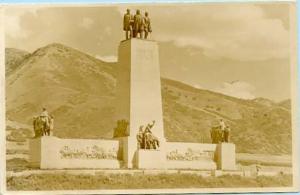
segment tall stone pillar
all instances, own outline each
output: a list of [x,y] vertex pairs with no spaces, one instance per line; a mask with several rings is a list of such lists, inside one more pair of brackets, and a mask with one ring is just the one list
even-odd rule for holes
[[127,135],[129,135],[123,139],[123,158],[125,165],[129,168],[135,167],[135,159],[137,148],[137,143],[136,136],[141,125],[145,126],[155,120],[155,124],[151,130],[153,134],[157,137],[161,143],[160,151],[164,151],[165,136],[164,138],[162,105],[161,93],[160,72],[158,48],[157,42],[153,41],[133,38],[133,39],[126,40],[121,42],[119,46],[119,56],[117,76],[117,107],[116,116],[118,120],[126,119],[129,123]]

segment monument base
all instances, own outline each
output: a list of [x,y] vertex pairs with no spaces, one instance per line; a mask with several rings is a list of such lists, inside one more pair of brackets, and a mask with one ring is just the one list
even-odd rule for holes
[[120,169],[122,162],[119,158],[118,160],[119,141],[115,140],[104,140],[82,139],[62,139],[52,136],[43,136],[43,137],[31,139],[29,142],[29,162],[32,167],[38,167],[42,169],[88,169],[92,168],[103,169]]
[[212,160],[194,161],[181,161],[167,160],[167,161],[166,165],[168,169],[178,169],[195,170],[215,170],[216,168],[216,163]]
[[161,169],[208,170],[236,171],[235,149],[235,145],[231,143],[210,144],[170,142],[161,141],[159,150],[149,149],[137,149],[137,141],[135,137],[131,136],[119,138],[115,140],[72,139],[62,139],[52,136],[46,136],[29,140],[29,162],[32,167],[37,167],[43,169],[110,169],[131,168],[144,169]]
[[235,144],[229,143],[221,143],[217,145],[216,151],[216,155],[217,169],[220,170],[236,170],[236,165],[235,148]]
[[128,137],[122,137],[121,139],[123,143],[123,158],[124,164],[126,168],[135,168],[136,154],[135,154],[137,147],[137,141],[135,137],[131,136],[126,136]]
[[136,164],[138,169],[165,169],[166,158],[165,153],[159,150],[148,150],[139,149],[136,153]]

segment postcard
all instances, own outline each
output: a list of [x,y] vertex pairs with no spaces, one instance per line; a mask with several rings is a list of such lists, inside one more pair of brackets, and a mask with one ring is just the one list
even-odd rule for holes
[[205,3],[73,4],[9,4],[1,6],[2,19],[1,28],[1,103],[2,141],[2,193],[7,194],[85,194],[128,193],[133,194],[180,193],[289,192],[299,191],[299,145],[297,141],[297,98],[296,1],[281,2]]

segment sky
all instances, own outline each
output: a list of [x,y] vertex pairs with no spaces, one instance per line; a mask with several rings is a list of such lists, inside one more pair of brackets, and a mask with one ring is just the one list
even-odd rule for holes
[[210,3],[184,4],[144,4],[134,5],[128,4],[124,5],[88,6],[59,7],[31,6],[10,6],[5,9],[5,47],[17,48],[31,52],[39,48],[55,42],[64,44],[87,53],[105,61],[117,61],[117,49],[120,41],[124,39],[124,33],[122,29],[122,20],[124,12],[129,7],[133,13],[137,9],[149,12],[153,32],[149,38],[158,41],[161,71],[161,76],[180,81],[198,88],[206,89],[245,99],[250,99],[262,97],[276,101],[280,101],[290,98],[291,88],[291,73],[290,69],[291,43],[290,39],[295,25],[290,19],[291,9],[295,4],[287,2],[283,3],[222,3],[214,4]]

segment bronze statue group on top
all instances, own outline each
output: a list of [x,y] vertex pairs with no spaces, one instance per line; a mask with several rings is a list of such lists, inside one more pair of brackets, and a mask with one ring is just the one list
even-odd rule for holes
[[128,8],[125,14],[124,13],[123,25],[123,29],[126,33],[126,40],[131,38],[135,38],[138,37],[142,39],[147,39],[149,35],[152,31],[151,26],[151,24],[148,12],[145,12],[144,17],[141,13],[139,9],[137,11],[136,9],[136,14],[134,16],[131,14],[129,9]]

